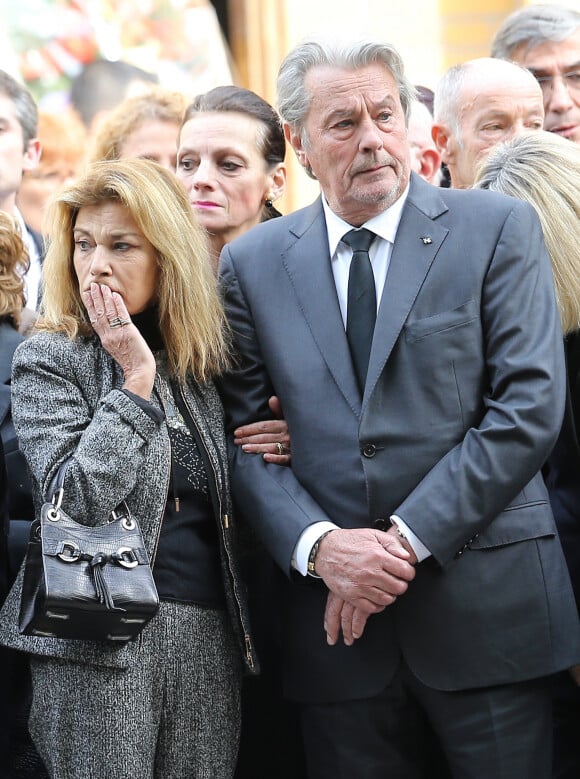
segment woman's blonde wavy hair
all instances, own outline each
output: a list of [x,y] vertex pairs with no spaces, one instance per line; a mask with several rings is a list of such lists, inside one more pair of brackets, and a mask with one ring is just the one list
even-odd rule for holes
[[0,321],[8,321],[16,329],[20,327],[22,309],[25,305],[24,281],[23,277],[29,266],[29,257],[17,224],[13,218],[5,212],[0,211]]
[[171,172],[150,161],[132,160],[98,162],[87,167],[82,176],[57,194],[48,206],[45,223],[48,247],[43,269],[44,287],[39,328],[54,332],[64,332],[71,338],[93,334],[82,299],[73,263],[74,242],[73,232],[77,214],[82,207],[117,201],[127,208],[141,231],[157,251],[159,274],[158,304],[160,329],[164,340],[171,374],[183,380],[190,373],[200,382],[220,374],[228,365],[228,331],[211,264],[206,234],[193,215],[185,190]]
[[478,170],[475,187],[503,193],[528,202],[534,207],[539,217],[552,267],[558,306],[564,335],[580,329],[580,145],[545,131],[534,131],[493,148]]
[[161,87],[153,87],[144,93],[128,98],[121,103],[107,116],[99,127],[88,156],[88,162],[121,159],[123,152],[123,147],[127,141],[145,122],[152,121],[163,122],[176,125],[175,138],[175,150],[177,154],[178,131],[181,124],[186,105],[186,101],[183,94],[165,89]]

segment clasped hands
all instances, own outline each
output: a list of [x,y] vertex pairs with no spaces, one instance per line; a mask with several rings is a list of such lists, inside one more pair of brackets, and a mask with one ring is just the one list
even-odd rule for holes
[[392,527],[387,532],[368,528],[333,530],[321,540],[315,563],[317,575],[321,577],[329,590],[324,618],[324,627],[329,645],[335,645],[342,631],[344,643],[350,646],[363,634],[369,616],[380,612],[405,593],[415,574],[416,557],[410,546]]

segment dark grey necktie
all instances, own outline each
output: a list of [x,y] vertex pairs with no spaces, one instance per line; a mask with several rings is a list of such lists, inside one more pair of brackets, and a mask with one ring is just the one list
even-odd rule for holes
[[354,250],[349,273],[347,308],[347,322],[346,331],[352,358],[361,393],[364,393],[365,384],[372,341],[376,318],[376,294],[374,277],[369,255],[369,248],[376,236],[371,231],[364,229],[350,231],[341,239]]

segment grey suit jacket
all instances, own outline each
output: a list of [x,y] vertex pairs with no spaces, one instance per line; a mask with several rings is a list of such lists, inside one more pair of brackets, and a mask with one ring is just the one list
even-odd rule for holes
[[[286,682],[289,693],[300,700],[320,701],[369,696],[381,690],[393,675],[402,654],[416,676],[435,688],[452,690],[505,683],[552,673],[580,660],[580,633],[568,576],[539,469],[553,446],[562,420],[564,397],[564,362],[550,269],[537,217],[527,204],[487,192],[440,190],[413,176],[396,238],[377,320],[364,398],[358,392],[336,294],[321,203],[258,227],[223,249],[221,271],[226,306],[240,356],[239,367],[221,385],[229,429],[267,415],[267,398],[274,392],[280,397],[292,439],[292,468],[264,464],[263,458],[233,451],[233,489],[240,513],[251,523],[280,566],[290,574],[283,600],[285,607]],[[396,512],[433,553],[420,565],[407,593],[380,615],[372,617],[362,638],[352,647],[327,647],[322,624],[326,590],[320,583],[291,574],[291,554],[302,531],[314,521],[329,519],[343,527],[365,527]]]

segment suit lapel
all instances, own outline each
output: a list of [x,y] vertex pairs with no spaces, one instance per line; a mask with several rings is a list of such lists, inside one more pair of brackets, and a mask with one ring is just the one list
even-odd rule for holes
[[363,402],[363,411],[388,359],[434,259],[448,232],[447,228],[440,226],[433,220],[447,209],[435,188],[425,184],[419,177],[412,176],[410,192],[404,208],[390,259],[389,267],[377,317]]
[[307,323],[323,359],[338,387],[356,416],[360,414],[361,402],[340,311],[329,255],[327,231],[321,202],[319,198],[313,205],[299,213],[296,221],[290,228],[294,241],[282,254],[283,262],[298,300],[298,304]]

